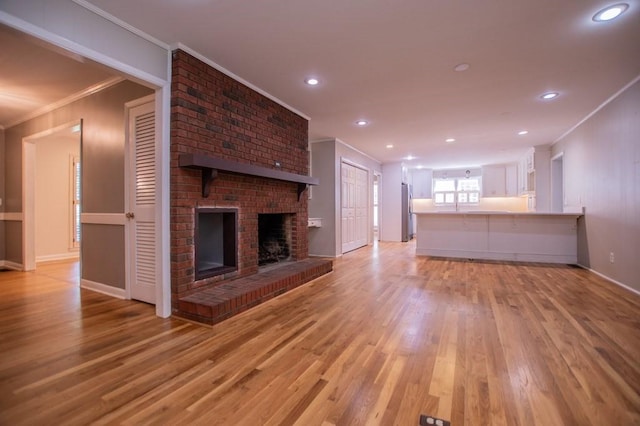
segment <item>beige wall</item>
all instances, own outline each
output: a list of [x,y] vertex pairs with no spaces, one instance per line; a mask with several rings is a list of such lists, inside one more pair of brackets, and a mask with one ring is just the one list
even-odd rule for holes
[[[640,81],[629,88],[553,146],[552,156],[564,152],[563,160],[565,191],[565,209],[584,206],[586,214],[579,222],[578,260],[580,264],[640,292],[640,264],[638,260],[640,252]],[[614,263],[610,262],[610,252],[614,252]]]
[[40,139],[36,141],[35,188],[35,241],[36,261],[60,259],[79,256],[78,250],[72,247],[72,190],[73,178],[71,166],[71,158],[80,156],[80,132],[73,133],[67,128],[56,134]]

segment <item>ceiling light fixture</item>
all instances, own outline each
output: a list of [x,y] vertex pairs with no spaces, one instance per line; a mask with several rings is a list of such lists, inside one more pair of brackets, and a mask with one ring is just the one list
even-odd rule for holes
[[557,92],[549,92],[542,94],[540,97],[545,100],[550,100],[555,98],[559,96],[559,93]]
[[470,67],[471,66],[467,63],[460,63],[454,67],[454,71],[460,72],[468,70]]
[[361,126],[365,126],[369,124],[370,123],[366,120],[361,119],[361,120],[356,121],[356,125]]
[[528,134],[528,131],[526,130],[521,130],[523,131],[519,131],[518,134],[519,135],[523,136],[524,135]]
[[406,157],[406,160],[410,161],[416,158],[417,157],[415,157],[410,154]]
[[628,9],[629,5],[625,3],[621,3],[605,8],[596,13],[593,17],[593,21],[600,22],[604,22],[612,20],[618,17]]
[[312,86],[318,85],[319,84],[319,80],[315,78],[307,78],[305,81],[306,84]]
[[456,142],[455,141],[455,139],[453,138],[447,138],[445,141],[445,142],[450,143]]
[[387,144],[386,147],[388,149],[390,149],[394,147],[394,145],[392,144]]

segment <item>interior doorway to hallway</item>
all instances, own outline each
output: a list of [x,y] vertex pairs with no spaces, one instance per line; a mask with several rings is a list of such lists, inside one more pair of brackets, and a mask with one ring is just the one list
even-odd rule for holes
[[23,270],[28,271],[35,270],[37,262],[75,259],[79,260],[81,239],[80,220],[81,205],[80,194],[81,187],[80,158],[82,134],[82,121],[75,121],[23,138],[23,213]]

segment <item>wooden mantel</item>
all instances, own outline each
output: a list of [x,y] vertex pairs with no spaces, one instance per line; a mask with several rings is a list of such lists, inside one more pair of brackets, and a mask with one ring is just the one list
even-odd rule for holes
[[210,190],[210,185],[217,176],[218,171],[268,178],[284,181],[298,183],[297,195],[299,200],[302,193],[308,185],[318,185],[320,179],[304,175],[301,175],[249,164],[195,153],[184,153],[179,155],[179,167],[201,170],[202,174],[202,195],[204,198],[208,197]]

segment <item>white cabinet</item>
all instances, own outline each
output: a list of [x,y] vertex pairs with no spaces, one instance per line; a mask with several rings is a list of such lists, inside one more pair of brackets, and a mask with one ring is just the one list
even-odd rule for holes
[[511,164],[495,165],[482,166],[482,186],[483,188],[482,197],[510,197],[518,195],[518,167],[516,163],[509,163]]
[[519,194],[528,196],[528,207],[530,211],[545,212],[550,211],[550,147],[545,145],[541,145],[529,149],[521,160],[518,175],[518,190]]
[[412,197],[415,199],[428,199],[432,198],[432,170],[428,169],[413,169],[411,173],[412,173]]
[[517,163],[512,163],[505,166],[505,195],[508,197],[513,197],[518,195],[518,167]]
[[534,148],[530,148],[525,155],[525,160],[527,174],[528,173],[535,171],[535,150]]
[[518,193],[521,195],[529,194],[535,191],[535,174],[536,176],[535,167],[535,152],[533,148],[531,148],[520,161],[518,173]]
[[494,165],[490,166],[482,166],[482,197],[501,197],[505,196],[506,190],[506,171],[504,166],[500,165]]

